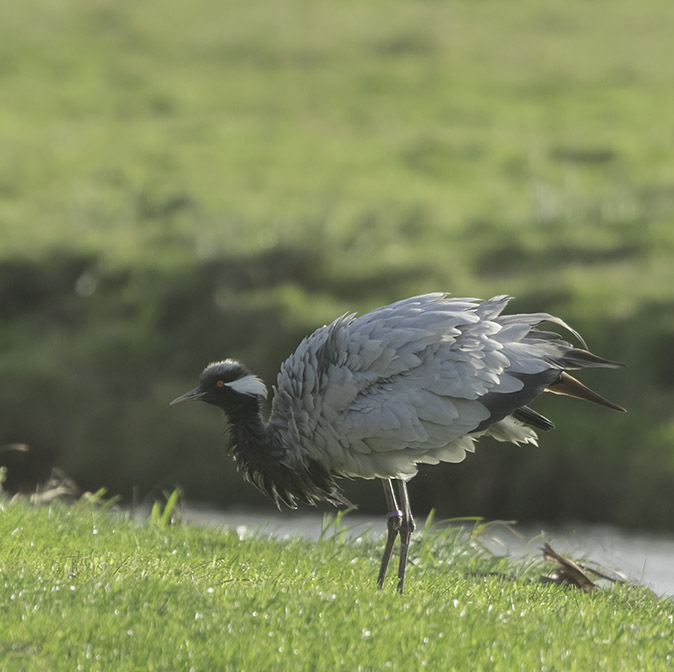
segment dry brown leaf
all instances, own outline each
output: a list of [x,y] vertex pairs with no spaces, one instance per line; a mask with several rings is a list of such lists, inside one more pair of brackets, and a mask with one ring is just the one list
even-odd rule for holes
[[558,563],[559,566],[549,575],[543,575],[543,580],[559,584],[564,584],[576,587],[588,593],[592,592],[597,586],[589,577],[586,572],[586,568],[582,566],[570,559],[558,553],[546,542],[542,549],[544,558]]

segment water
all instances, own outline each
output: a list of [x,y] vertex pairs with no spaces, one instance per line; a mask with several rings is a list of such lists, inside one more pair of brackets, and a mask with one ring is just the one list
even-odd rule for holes
[[[481,538],[487,547],[496,554],[521,558],[540,555],[540,549],[546,541],[558,552],[580,561],[590,561],[635,583],[647,586],[660,596],[674,596],[674,536],[638,531],[628,531],[608,526],[580,525],[553,527],[534,525],[509,527],[501,525],[490,528]],[[297,536],[316,539],[320,536],[323,524],[323,515],[315,512],[275,512],[235,509],[224,511],[212,509],[195,503],[184,506],[183,519],[196,524],[237,529],[242,534],[247,531],[254,531],[278,538]],[[369,517],[354,512],[348,514],[344,520],[349,535],[356,536],[368,531],[377,536],[385,533],[384,518]],[[424,522],[418,520],[420,528]]]
[[674,596],[674,535],[662,535],[641,531],[629,531],[609,526],[579,524],[554,528],[526,526],[514,530],[498,529],[490,533],[493,540],[486,543],[496,553],[508,553],[515,557],[529,557],[540,554],[540,549],[546,541],[558,552],[580,562],[586,562],[612,572],[633,583],[646,586],[661,596]]

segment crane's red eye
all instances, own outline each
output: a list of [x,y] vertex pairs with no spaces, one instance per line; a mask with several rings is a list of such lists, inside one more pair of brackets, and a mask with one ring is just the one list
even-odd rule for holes
[[218,380],[216,384],[217,386],[221,388],[221,387],[225,386],[225,382],[221,380]]

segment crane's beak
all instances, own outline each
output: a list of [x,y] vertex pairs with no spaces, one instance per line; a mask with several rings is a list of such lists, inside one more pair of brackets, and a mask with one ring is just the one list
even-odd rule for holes
[[172,405],[186,401],[194,400],[198,400],[202,398],[205,393],[198,387],[176,398],[169,403]]

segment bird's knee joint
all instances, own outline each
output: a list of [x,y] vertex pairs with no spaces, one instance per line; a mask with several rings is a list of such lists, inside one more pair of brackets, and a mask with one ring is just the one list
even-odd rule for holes
[[400,532],[406,534],[411,535],[416,529],[416,524],[413,518],[409,517],[403,517],[400,522]]
[[387,527],[390,532],[395,532],[401,529],[401,525],[403,520],[403,514],[401,510],[396,510],[387,513]]

